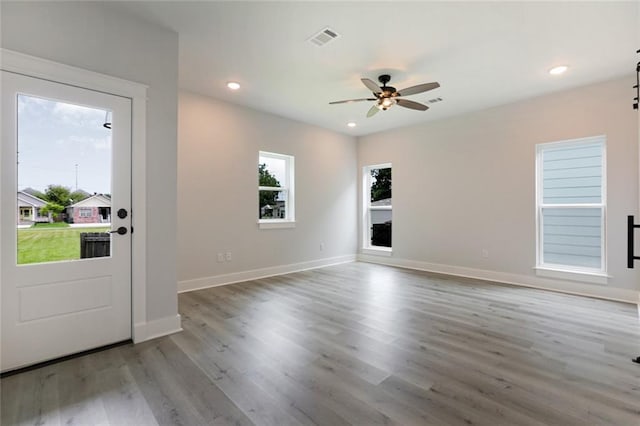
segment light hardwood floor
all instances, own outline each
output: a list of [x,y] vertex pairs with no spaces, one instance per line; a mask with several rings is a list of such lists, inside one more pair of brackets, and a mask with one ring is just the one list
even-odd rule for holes
[[184,332],[136,345],[126,345],[2,379],[1,425],[121,425],[288,424],[511,425],[640,425],[640,366],[629,361],[640,354],[640,329],[636,306],[362,263],[353,263],[183,294],[179,296]]

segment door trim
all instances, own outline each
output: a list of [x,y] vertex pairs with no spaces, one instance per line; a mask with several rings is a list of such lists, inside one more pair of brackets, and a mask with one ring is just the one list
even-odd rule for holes
[[[132,167],[132,226],[135,231],[132,236],[132,324],[131,331],[134,344],[151,338],[147,330],[146,286],[146,235],[147,231],[146,185],[146,119],[147,85],[114,77],[5,49],[0,49],[0,69],[10,72],[123,97],[130,98],[132,103],[132,153],[131,157]],[[165,334],[180,330],[179,316],[177,320]]]

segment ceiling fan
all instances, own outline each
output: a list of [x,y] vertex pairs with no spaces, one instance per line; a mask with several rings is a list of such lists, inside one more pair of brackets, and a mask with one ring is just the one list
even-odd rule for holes
[[423,111],[428,110],[428,106],[417,102],[400,98],[402,97],[420,93],[435,89],[441,86],[436,82],[421,84],[397,91],[394,87],[385,85],[391,80],[391,75],[383,74],[378,77],[379,82],[383,85],[379,87],[373,80],[366,78],[362,78],[361,81],[372,92],[375,97],[346,100],[330,102],[330,104],[337,104],[364,101],[377,101],[367,113],[367,117],[371,117],[381,110],[386,110],[396,104],[403,107],[416,110]]

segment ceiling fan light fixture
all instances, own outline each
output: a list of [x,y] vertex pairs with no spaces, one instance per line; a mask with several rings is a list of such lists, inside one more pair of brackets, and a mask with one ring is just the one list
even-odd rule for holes
[[381,99],[377,105],[377,107],[381,110],[386,110],[388,109],[397,103],[395,99],[387,97]]
[[228,83],[227,81],[227,87],[231,90],[235,90],[233,91],[240,89],[240,87],[241,87],[239,83],[234,81],[229,81]]
[[357,127],[356,126],[357,124],[355,122],[351,121],[347,123],[347,126],[351,128]]

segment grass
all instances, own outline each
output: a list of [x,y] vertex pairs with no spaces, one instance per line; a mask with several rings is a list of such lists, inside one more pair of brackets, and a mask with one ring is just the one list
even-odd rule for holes
[[86,232],[104,232],[109,230],[109,227],[75,228],[69,228],[67,223],[61,224],[66,226],[41,226],[44,225],[59,225],[58,224],[40,224],[33,228],[21,229],[17,229],[18,237],[18,264],[25,264],[80,259],[80,234]]
[[68,228],[70,224],[63,222],[55,222],[51,223],[35,223],[31,228],[45,229],[52,228]]

